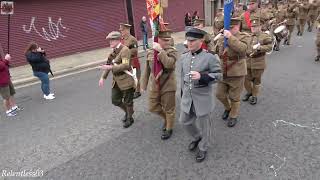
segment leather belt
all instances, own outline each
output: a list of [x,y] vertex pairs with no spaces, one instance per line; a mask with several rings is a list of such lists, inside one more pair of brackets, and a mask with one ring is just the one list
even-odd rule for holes
[[[195,88],[201,88],[208,87],[208,84],[202,84],[204,85],[200,84],[202,85],[198,84],[192,84],[192,87]],[[190,83],[185,81],[184,82],[185,85],[190,85]]]
[[114,76],[120,76],[125,74],[127,74],[123,72],[119,72],[117,73],[113,73]]

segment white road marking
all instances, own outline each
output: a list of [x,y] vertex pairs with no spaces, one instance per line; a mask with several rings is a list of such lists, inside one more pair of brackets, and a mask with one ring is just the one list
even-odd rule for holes
[[316,127],[315,124],[312,124],[312,126],[303,125],[301,124],[297,124],[290,122],[289,122],[282,120],[277,120],[273,122],[274,126],[277,127],[279,125],[285,125],[297,127],[303,128],[310,129],[313,131],[318,130],[320,130],[320,127]]
[[272,155],[272,156],[277,158],[278,159],[282,161],[282,162],[278,168],[277,169],[273,163],[269,168],[272,169],[272,170],[274,174],[274,176],[278,176],[278,173],[283,166],[285,165],[286,161],[286,157],[281,157],[277,154],[275,153],[269,152],[262,150],[260,150],[253,146],[252,149],[256,152],[266,154]]

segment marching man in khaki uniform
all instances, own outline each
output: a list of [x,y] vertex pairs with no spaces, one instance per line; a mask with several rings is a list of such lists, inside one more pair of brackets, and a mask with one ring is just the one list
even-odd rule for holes
[[219,33],[222,28],[223,30],[224,24],[224,19],[223,8],[219,8],[219,9],[215,18],[214,21],[213,29],[214,35],[215,36]]
[[[227,124],[229,128],[236,125],[238,116],[239,115],[241,94],[243,90],[245,77],[247,75],[246,56],[247,49],[250,43],[250,35],[246,33],[240,32],[240,18],[232,18],[231,20],[230,31],[226,30],[224,32],[224,36],[219,39],[215,48],[215,51],[219,56],[221,60],[223,69],[223,80],[218,83],[216,96],[219,101],[224,105],[225,111],[222,117],[223,120],[228,120]],[[224,48],[224,37],[228,38],[228,47]]]
[[138,42],[136,38],[130,34],[130,31],[131,25],[129,24],[122,23],[121,22],[119,31],[120,31],[122,36],[121,41],[121,43],[129,48],[131,56],[131,63],[132,67],[136,69],[136,75],[138,79],[138,83],[134,94],[134,99],[139,97],[141,96],[140,89],[140,82],[141,72],[140,63],[138,57]]
[[255,18],[260,17],[261,21],[267,22],[269,20],[269,16],[265,12],[260,9],[262,8],[258,8],[258,4],[259,4],[257,0],[249,0],[248,6],[248,10],[246,11],[240,16],[242,24],[242,31],[244,32],[251,33],[251,19]]
[[108,76],[109,72],[111,71],[113,75],[112,90],[112,104],[121,108],[125,113],[125,117],[122,119],[123,123],[123,127],[126,128],[130,127],[134,123],[133,114],[134,113],[133,106],[133,99],[135,84],[133,77],[130,75],[131,65],[130,51],[129,48],[121,44],[120,40],[121,36],[120,32],[114,31],[110,33],[106,38],[110,43],[110,47],[113,48],[113,52],[108,56],[107,64],[100,67],[101,69],[105,70],[102,75],[99,82],[99,86],[101,87],[104,85],[104,81]]
[[316,0],[313,0],[312,4],[311,2],[310,4],[310,8],[308,14],[308,18],[307,22],[308,26],[308,31],[311,32],[312,32],[313,28],[314,28],[314,24],[318,14],[318,4]]
[[286,25],[288,29],[289,33],[286,43],[286,45],[290,45],[291,44],[291,40],[292,34],[293,33],[296,22],[297,14],[298,16],[297,9],[298,5],[295,0],[291,0],[289,6],[288,4],[287,13],[287,20]]
[[246,75],[245,82],[245,88],[247,92],[247,93],[243,99],[243,101],[247,101],[250,100],[250,104],[255,105],[257,102],[257,98],[260,91],[261,85],[261,81],[264,70],[266,67],[266,62],[265,58],[267,52],[272,50],[272,38],[269,34],[262,32],[261,27],[261,22],[257,19],[253,19],[252,22],[252,30],[251,43],[247,50],[247,56],[248,54],[247,63],[247,68],[248,74]]
[[[164,119],[164,124],[162,129],[163,133],[161,137],[162,141],[170,138],[172,134],[175,120],[176,106],[175,95],[177,87],[176,84],[175,72],[176,62],[178,57],[178,53],[175,48],[171,47],[171,31],[167,31],[160,31],[158,36],[159,38],[159,42],[153,44],[153,50],[149,50],[147,54],[147,59],[144,71],[142,78],[141,91],[144,92],[147,88],[149,83],[148,93],[149,95],[149,111],[155,113]],[[163,67],[162,72],[160,76],[156,77],[153,72],[154,66],[154,50],[159,51],[158,57],[158,61],[160,61]]]
[[299,4],[299,9],[298,20],[297,25],[298,31],[297,35],[300,36],[302,36],[304,32],[308,13],[310,7],[308,1],[309,0],[303,0],[303,3]]

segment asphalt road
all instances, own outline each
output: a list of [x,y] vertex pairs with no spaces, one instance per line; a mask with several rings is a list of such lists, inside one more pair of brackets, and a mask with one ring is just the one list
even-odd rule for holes
[[[315,50],[315,33],[305,33],[303,38],[295,37],[290,47],[282,47],[281,52],[276,52],[268,57],[268,67],[263,79],[263,90],[258,105],[252,106],[246,103],[242,103],[240,121],[235,128],[228,128],[220,118],[223,111],[222,105],[218,103],[212,115],[213,127],[212,141],[207,160],[201,164],[195,163],[194,155],[187,151],[187,146],[191,140],[178,121],[173,136],[169,141],[160,141],[161,130],[161,122],[158,117],[148,112],[146,94],[135,101],[135,123],[130,129],[123,129],[119,119],[122,115],[120,110],[111,105],[110,77],[103,89],[98,88],[98,81],[101,71],[93,70],[51,81],[57,99],[51,102],[44,101],[38,85],[18,89],[16,100],[26,109],[14,118],[6,118],[1,113],[0,130],[0,170],[15,171],[41,169],[45,174],[38,179],[66,180],[99,179],[112,180],[124,180],[128,179],[145,180],[202,180],[206,179],[215,180],[242,180],[292,179],[315,180],[320,179],[320,80],[320,63],[314,62]],[[18,179],[17,177],[5,178],[0,175],[0,179]],[[178,49],[181,53],[184,49],[179,45]],[[178,103],[181,96],[177,95]]]

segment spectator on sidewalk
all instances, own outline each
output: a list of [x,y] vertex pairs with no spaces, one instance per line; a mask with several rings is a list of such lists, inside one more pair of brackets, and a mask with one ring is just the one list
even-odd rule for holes
[[148,43],[148,31],[147,22],[146,24],[147,19],[144,15],[142,18],[142,20],[140,26],[141,26],[141,30],[143,35],[143,49],[145,50],[149,48]]
[[33,71],[33,75],[38,78],[41,82],[41,88],[44,95],[44,99],[48,100],[52,100],[56,98],[55,97],[54,94],[50,92],[50,82],[48,74],[51,71],[49,62],[45,56],[45,51],[35,43],[31,42],[28,46],[25,52],[25,55],[27,60],[31,66]]
[[185,31],[186,31],[190,28],[192,27],[192,18],[189,12],[187,14],[186,12],[185,19]]
[[195,11],[192,17],[192,26],[194,24],[195,20],[199,19],[198,11]]
[[23,109],[19,107],[18,107],[15,102],[14,98],[15,90],[10,78],[9,65],[11,58],[11,57],[8,53],[3,60],[0,57],[0,93],[3,99],[4,108],[6,112],[7,117],[17,116],[17,111],[19,111]]

